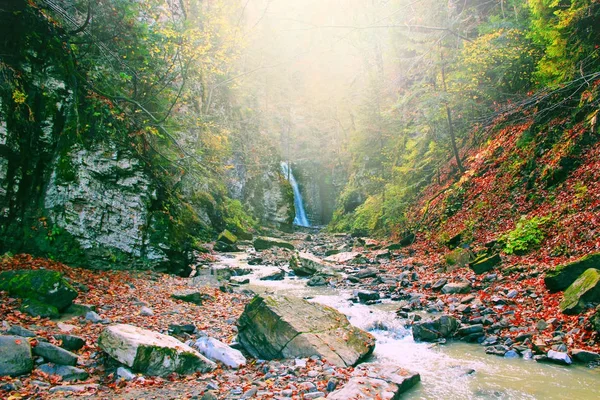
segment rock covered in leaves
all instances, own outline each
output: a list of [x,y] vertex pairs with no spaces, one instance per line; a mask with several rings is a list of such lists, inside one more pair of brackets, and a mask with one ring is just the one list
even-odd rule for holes
[[547,272],[544,281],[546,286],[550,292],[555,292],[567,289],[572,284],[587,270],[590,268],[595,268],[600,269],[600,253],[595,253],[583,257],[575,261],[559,266],[554,269]]
[[145,329],[125,324],[118,324],[107,327],[98,338],[98,346],[111,357],[124,364],[136,371],[153,376],[166,376],[172,373],[189,374],[196,372],[208,372],[216,368],[216,364],[203,356],[196,350],[172,337]]
[[375,346],[375,340],[373,336],[351,325],[346,317],[333,308],[291,297],[257,295],[246,307],[238,322],[239,330],[238,339],[248,352],[258,358],[268,359],[308,357],[318,355],[339,366],[353,366],[371,354]]
[[341,388],[329,394],[326,399],[333,400],[346,400],[351,399],[362,400],[373,399],[390,400],[400,398],[400,395],[416,385],[420,380],[420,374],[411,372],[399,367],[375,365],[361,365],[355,369],[349,381]]
[[560,307],[563,313],[568,314],[576,314],[583,311],[587,303],[596,303],[600,302],[600,270],[593,268],[589,268],[565,291],[563,300],[560,304]]
[[10,295],[26,299],[30,299],[40,303],[47,304],[54,307],[59,311],[63,311],[72,304],[72,302],[77,296],[77,291],[63,278],[62,274],[56,271],[46,270],[13,270],[11,271],[5,271],[0,273],[0,290],[7,291]]
[[33,361],[31,347],[26,338],[18,336],[7,335],[9,336],[0,336],[0,376],[16,376],[28,373],[33,369]]
[[457,319],[449,315],[443,315],[431,320],[422,321],[414,323],[412,328],[415,341],[433,342],[443,338],[448,338],[453,336],[457,331],[460,325]]

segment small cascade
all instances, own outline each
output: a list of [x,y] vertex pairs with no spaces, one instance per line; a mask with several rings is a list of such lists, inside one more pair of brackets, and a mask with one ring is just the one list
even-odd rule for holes
[[281,165],[282,172],[289,181],[292,187],[294,196],[295,214],[294,224],[305,227],[311,226],[308,220],[304,206],[303,200],[296,180],[290,166],[286,162],[282,162]]

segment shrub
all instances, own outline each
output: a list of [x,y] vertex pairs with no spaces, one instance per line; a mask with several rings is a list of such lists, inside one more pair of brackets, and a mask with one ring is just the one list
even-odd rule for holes
[[502,239],[505,243],[504,250],[507,254],[514,254],[525,253],[537,246],[545,239],[545,226],[550,220],[551,216],[539,217],[537,216],[530,219],[522,217],[514,229],[503,236]]

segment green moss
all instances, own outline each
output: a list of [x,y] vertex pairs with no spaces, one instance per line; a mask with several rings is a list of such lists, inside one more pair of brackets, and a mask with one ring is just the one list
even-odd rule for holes
[[573,262],[561,265],[547,272],[544,280],[547,287],[551,292],[554,292],[567,289],[583,272],[590,268],[595,268],[600,269],[600,253],[593,253],[585,256]]
[[5,271],[0,273],[0,290],[6,291],[10,294],[21,298],[32,299],[41,303],[45,303],[55,307],[59,310],[63,310],[67,308],[77,296],[77,292],[73,288],[62,276],[59,272],[47,270],[18,270],[14,271]]
[[600,270],[593,268],[589,268],[565,291],[563,300],[559,305],[564,314],[576,314],[582,312],[588,302],[596,303],[600,302]]

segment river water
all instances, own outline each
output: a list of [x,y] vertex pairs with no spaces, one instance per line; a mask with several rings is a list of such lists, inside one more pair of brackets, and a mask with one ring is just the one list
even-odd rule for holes
[[531,360],[511,359],[485,354],[483,346],[458,342],[450,342],[444,345],[433,345],[429,343],[418,343],[414,341],[410,329],[404,328],[404,321],[398,318],[395,313],[397,306],[392,302],[369,306],[349,302],[352,292],[326,287],[307,287],[305,279],[289,277],[282,281],[259,281],[260,277],[276,272],[280,268],[265,266],[248,266],[245,253],[233,256],[224,256],[215,268],[241,267],[254,270],[251,275],[243,276],[250,278],[250,284],[245,287],[259,293],[269,293],[307,298],[313,301],[334,307],[347,316],[352,324],[373,334],[377,340],[375,351],[369,362],[399,366],[420,373],[422,382],[402,396],[407,399],[568,399],[576,400],[600,399],[600,369],[591,369],[581,366],[566,367],[539,363]]

